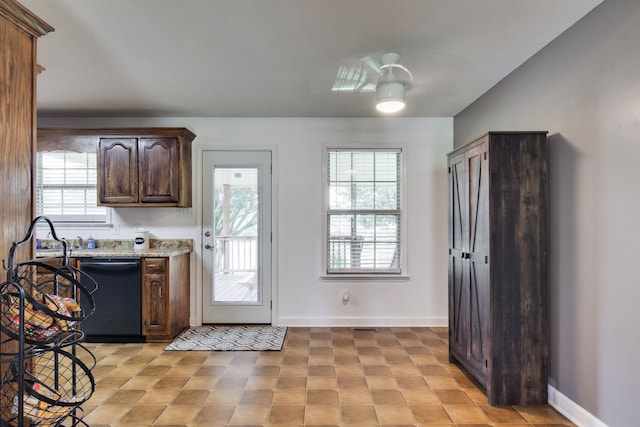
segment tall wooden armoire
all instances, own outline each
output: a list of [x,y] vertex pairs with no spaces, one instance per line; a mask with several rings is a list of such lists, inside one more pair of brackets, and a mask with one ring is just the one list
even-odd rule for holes
[[[39,71],[36,61],[36,39],[54,29],[14,0],[0,0],[0,260],[6,264],[9,251],[13,243],[23,240],[34,216],[34,180],[36,145],[36,77]],[[26,260],[33,258],[33,247],[23,246],[16,251],[16,260]],[[16,341],[6,342],[1,336],[0,353],[11,352]],[[6,280],[6,272],[3,268],[0,272],[0,284]],[[0,372],[5,372],[5,366],[0,365]]]
[[[36,39],[54,29],[15,0],[0,0],[0,259],[5,260],[13,242],[22,240],[34,216],[34,180],[36,145],[36,77],[39,71],[36,61]],[[25,247],[23,251],[17,254],[17,259],[32,259],[32,248]]]
[[448,154],[449,210],[449,264],[448,275],[449,297],[449,360],[458,362],[485,387],[489,403],[493,405],[527,405],[547,403],[549,332],[547,212],[547,151],[546,132],[490,132]]

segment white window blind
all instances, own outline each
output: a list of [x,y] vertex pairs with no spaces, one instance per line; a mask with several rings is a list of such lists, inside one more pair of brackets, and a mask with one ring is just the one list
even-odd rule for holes
[[356,150],[328,149],[327,154],[327,175],[326,180],[328,192],[326,218],[326,273],[401,273],[402,262],[400,237],[401,213],[400,187],[401,167],[401,150]]
[[96,151],[90,152],[56,151],[39,151],[37,155],[36,188],[36,215],[44,215],[56,222],[81,223],[105,223],[107,219],[107,207],[97,206],[96,177]]

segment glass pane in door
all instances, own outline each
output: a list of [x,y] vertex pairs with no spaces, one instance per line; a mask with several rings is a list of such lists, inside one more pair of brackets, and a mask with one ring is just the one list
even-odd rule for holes
[[258,168],[215,167],[214,172],[213,211],[214,229],[214,271],[212,295],[213,304],[235,303],[246,304],[259,303],[261,298],[257,281],[259,217],[258,188]]

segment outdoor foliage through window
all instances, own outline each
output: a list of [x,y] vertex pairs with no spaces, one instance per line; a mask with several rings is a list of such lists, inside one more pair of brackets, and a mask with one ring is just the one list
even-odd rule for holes
[[327,158],[327,187],[328,195],[327,224],[327,273],[399,273],[401,269],[400,238],[401,205],[400,200],[400,150],[329,150]]

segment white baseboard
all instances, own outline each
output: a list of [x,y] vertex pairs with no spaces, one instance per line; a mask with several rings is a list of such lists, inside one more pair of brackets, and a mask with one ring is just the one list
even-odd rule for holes
[[397,317],[387,318],[365,317],[290,317],[282,316],[277,318],[277,326],[304,327],[444,327],[448,326],[448,318]]
[[608,427],[608,426],[586,410],[577,404],[553,387],[549,385],[548,390],[548,403],[559,412],[580,427]]

